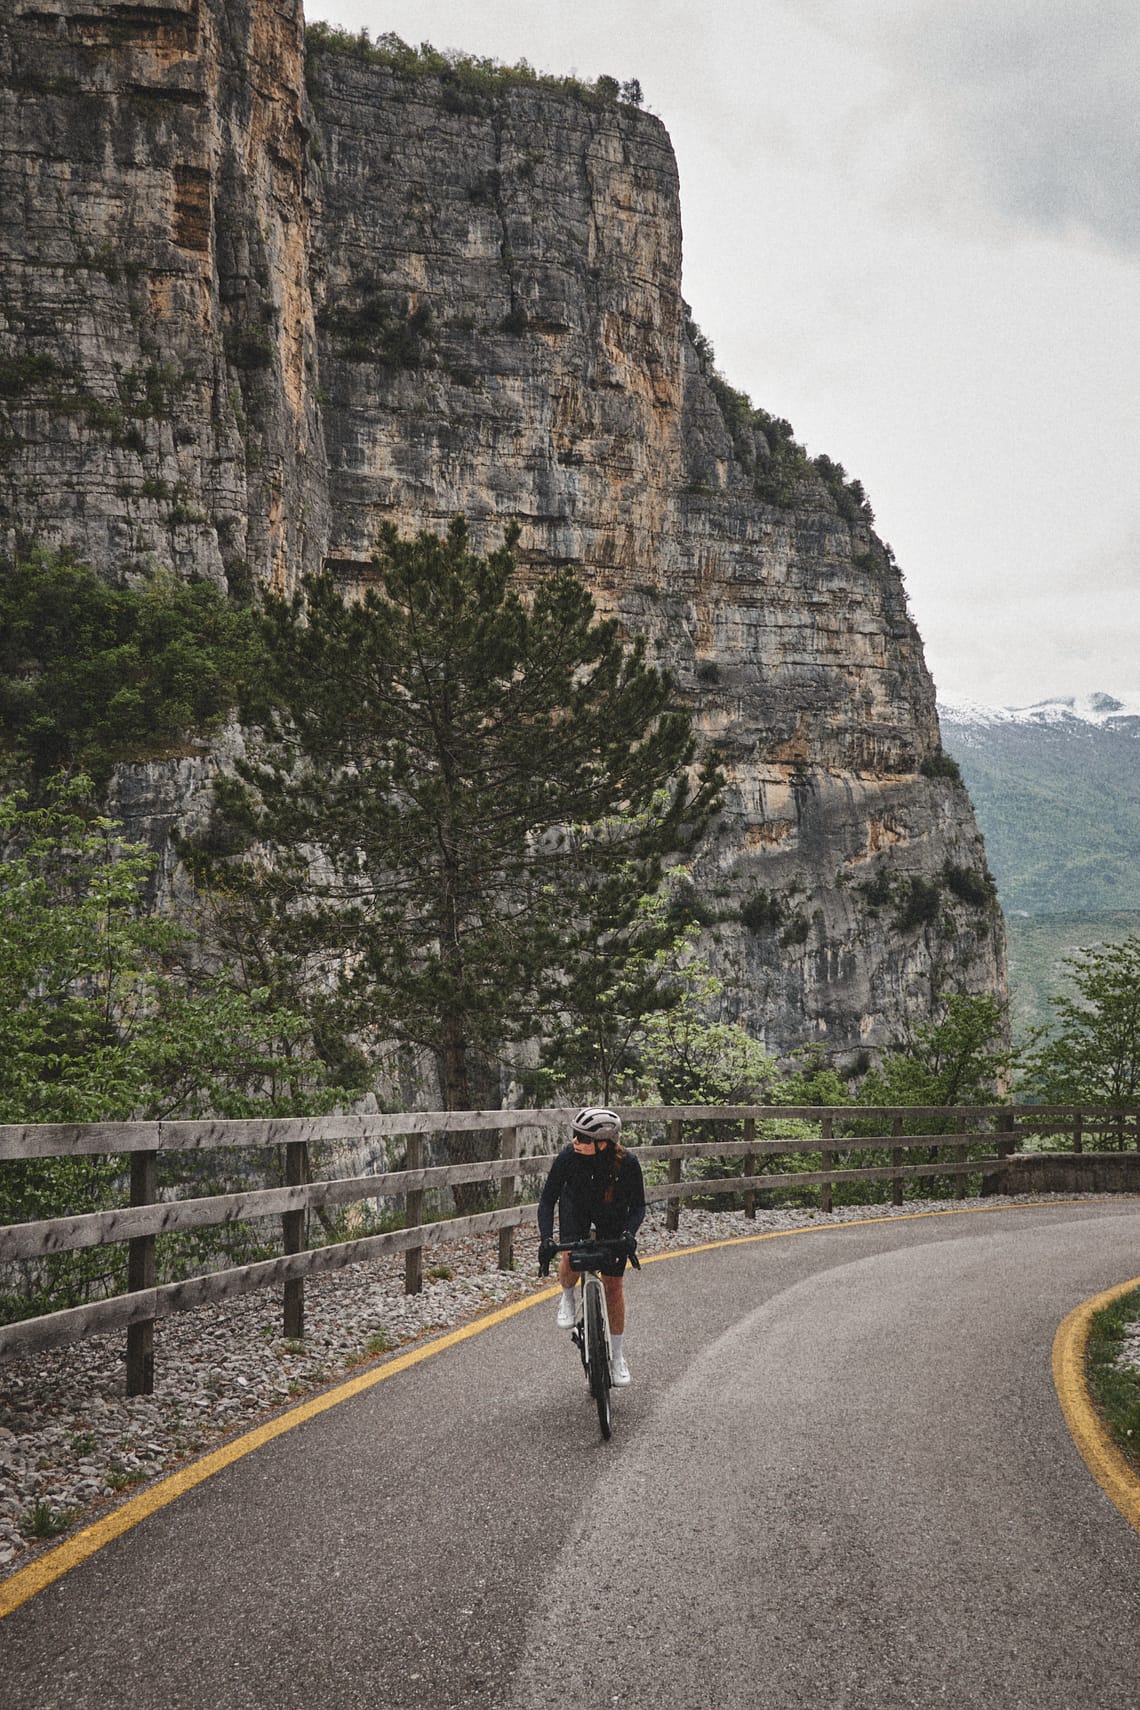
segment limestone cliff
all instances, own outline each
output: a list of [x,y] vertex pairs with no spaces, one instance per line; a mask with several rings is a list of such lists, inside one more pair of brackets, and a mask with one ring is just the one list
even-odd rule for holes
[[282,582],[320,561],[327,532],[323,445],[318,419],[305,162],[303,25],[299,0],[152,0],[134,6],[107,0],[9,0],[0,29],[0,395],[0,548],[67,547],[92,563],[118,567],[154,563],[239,584],[251,573]]
[[521,574],[532,581],[555,563],[578,568],[604,610],[652,641],[731,780],[724,816],[693,864],[699,902],[737,1013],[777,1051],[815,1040],[840,1062],[881,1045],[940,989],[1003,990],[1005,946],[969,801],[942,761],[933,691],[896,567],[874,533],[866,506],[835,471],[787,458],[785,425],[749,415],[714,373],[680,297],[681,224],[675,161],[662,123],[627,103],[532,81],[435,77],[325,47],[307,58],[296,0],[18,1],[0,32],[0,185],[6,204],[0,313],[0,519],[6,552],[61,545],[106,567],[155,561],[238,585],[248,576],[286,586],[323,561],[351,583],[366,563],[378,521],[437,528],[462,509],[479,545],[497,544],[509,520],[521,523]]

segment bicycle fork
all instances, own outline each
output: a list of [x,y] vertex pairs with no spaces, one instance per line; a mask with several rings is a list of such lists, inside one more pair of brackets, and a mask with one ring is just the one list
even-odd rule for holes
[[612,1366],[612,1352],[607,1307],[604,1290],[595,1276],[583,1279],[578,1301],[578,1316],[571,1333],[571,1339],[578,1348],[584,1369],[588,1379],[590,1374],[590,1334],[589,1327],[591,1316],[586,1309],[586,1291],[591,1286],[597,1291],[600,1309],[599,1317],[605,1348],[605,1364],[608,1371]]

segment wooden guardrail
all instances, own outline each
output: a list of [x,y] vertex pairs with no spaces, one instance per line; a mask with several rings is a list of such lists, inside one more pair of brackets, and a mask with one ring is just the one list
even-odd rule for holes
[[[516,1204],[519,1180],[546,1174],[554,1149],[519,1155],[520,1132],[530,1130],[563,1144],[573,1112],[560,1109],[430,1112],[313,1118],[0,1127],[0,1161],[123,1154],[129,1157],[130,1203],[127,1207],[0,1227],[0,1264],[126,1241],[128,1245],[128,1292],[0,1326],[0,1357],[47,1348],[100,1332],[127,1329],[127,1393],[148,1393],[153,1385],[153,1330],[157,1318],[264,1286],[283,1286],[285,1336],[303,1335],[304,1278],[357,1262],[403,1251],[407,1292],[420,1290],[424,1249],[466,1235],[499,1231],[501,1267],[513,1265],[513,1230],[535,1218],[535,1203]],[[1092,1134],[1110,1132],[1120,1148],[1131,1138],[1140,1147],[1140,1113],[1070,1107],[621,1107],[627,1137],[641,1159],[668,1163],[668,1180],[647,1185],[647,1201],[666,1204],[666,1225],[676,1230],[684,1199],[742,1193],[746,1214],[754,1217],[756,1190],[819,1185],[821,1210],[831,1212],[835,1185],[850,1182],[891,1184],[893,1204],[901,1204],[906,1180],[954,1176],[962,1198],[968,1176],[999,1166],[1025,1136],[1065,1136],[1078,1154]],[[281,1216],[283,1250],[280,1256],[160,1285],[155,1281],[155,1242],[158,1235],[266,1217]],[[157,1188],[158,1154],[282,1146],[286,1185],[192,1199],[161,1200]],[[309,1145],[318,1142],[366,1142],[386,1137],[405,1138],[404,1168],[345,1179],[309,1180]],[[406,1227],[309,1248],[305,1246],[306,1213],[368,1201],[403,1199]],[[424,1135],[498,1131],[500,1156],[483,1162],[424,1166]],[[499,1184],[497,1209],[424,1223],[424,1192],[475,1183]],[[740,1162],[738,1175],[684,1178],[685,1160],[714,1158]],[[820,1169],[774,1172],[762,1167],[775,1158],[820,1153]],[[684,1129],[699,1124],[703,1130],[726,1124],[738,1126],[741,1139],[684,1141]],[[890,1163],[849,1168],[845,1154],[868,1150],[890,1154]],[[666,1125],[666,1143],[636,1145],[634,1130],[649,1125]],[[818,1126],[816,1138],[778,1132],[791,1121]],[[927,1154],[920,1162],[903,1161],[917,1150]],[[882,1132],[852,1134],[870,1124]]]

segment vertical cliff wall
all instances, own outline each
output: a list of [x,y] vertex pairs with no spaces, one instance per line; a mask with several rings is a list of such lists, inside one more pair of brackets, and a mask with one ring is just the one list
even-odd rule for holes
[[480,545],[497,544],[508,522],[521,523],[521,575],[533,581],[553,565],[572,564],[629,632],[648,635],[729,775],[725,814],[692,867],[711,947],[740,1017],[776,1051],[814,1040],[840,1062],[883,1044],[942,989],[1003,990],[1003,938],[969,801],[942,763],[932,687],[898,574],[860,502],[834,474],[781,456],[781,430],[749,417],[713,374],[680,298],[681,221],[674,155],[661,122],[622,102],[525,80],[443,78],[326,48],[305,56],[295,0],[169,0],[135,8],[88,0],[19,0],[0,32],[0,190],[18,217],[4,226],[0,340],[0,522],[6,552],[62,546],[109,568],[157,562],[238,585],[248,577],[288,585],[323,561],[352,583],[365,568],[378,522],[437,528],[462,509]]
[[327,531],[323,446],[317,416],[305,157],[303,25],[299,0],[153,0],[133,6],[86,0],[10,0],[0,27],[0,329],[0,547],[9,554],[34,545],[66,549],[108,568],[163,563],[182,573],[241,583],[249,573],[283,582],[320,560]]

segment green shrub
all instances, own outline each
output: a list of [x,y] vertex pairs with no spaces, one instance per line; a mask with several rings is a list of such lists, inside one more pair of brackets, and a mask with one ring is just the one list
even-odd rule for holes
[[961,772],[957,762],[943,750],[939,749],[935,753],[925,756],[920,763],[920,774],[928,778],[944,778],[955,784],[962,784]]
[[386,68],[406,78],[434,78],[440,81],[443,104],[450,111],[481,111],[493,99],[512,89],[531,86],[574,96],[595,107],[605,107],[620,104],[639,107],[644,96],[637,78],[620,83],[608,75],[591,82],[539,73],[524,60],[508,67],[489,58],[438,50],[426,42],[415,48],[391,31],[372,38],[366,28],[355,33],[321,21],[314,21],[305,28],[310,90],[314,94],[312,74],[322,54],[336,54],[353,57],[366,64]]
[[28,353],[23,355],[0,357],[0,398],[17,399],[29,391],[41,388],[62,377],[64,371],[58,360],[49,354]]
[[760,888],[745,901],[740,912],[742,922],[750,931],[757,934],[775,930],[779,925],[784,913],[783,905],[777,893]]
[[948,863],[943,868],[942,876],[947,889],[961,901],[975,908],[987,908],[996,897],[996,885],[987,868],[982,874],[973,869]]
[[317,314],[317,325],[335,340],[335,354],[343,360],[396,368],[414,369],[430,364],[432,356],[429,340],[432,317],[430,305],[422,304],[413,309],[407,299],[366,283],[360,290],[360,300],[354,308],[343,302],[325,305]]
[[273,363],[274,355],[273,344],[268,327],[263,324],[228,327],[223,334],[223,347],[227,360],[238,369],[249,372],[269,368]]
[[940,908],[941,894],[939,884],[913,875],[907,882],[899,900],[899,907],[895,916],[895,924],[898,931],[913,930],[932,923],[936,920]]
[[207,730],[236,702],[240,684],[254,674],[257,651],[251,614],[228,601],[212,584],[157,574],[137,586],[109,580],[88,566],[63,558],[39,557],[0,568],[0,743],[39,779],[62,767],[83,767],[101,788],[115,760],[153,758],[176,749],[190,731]]

